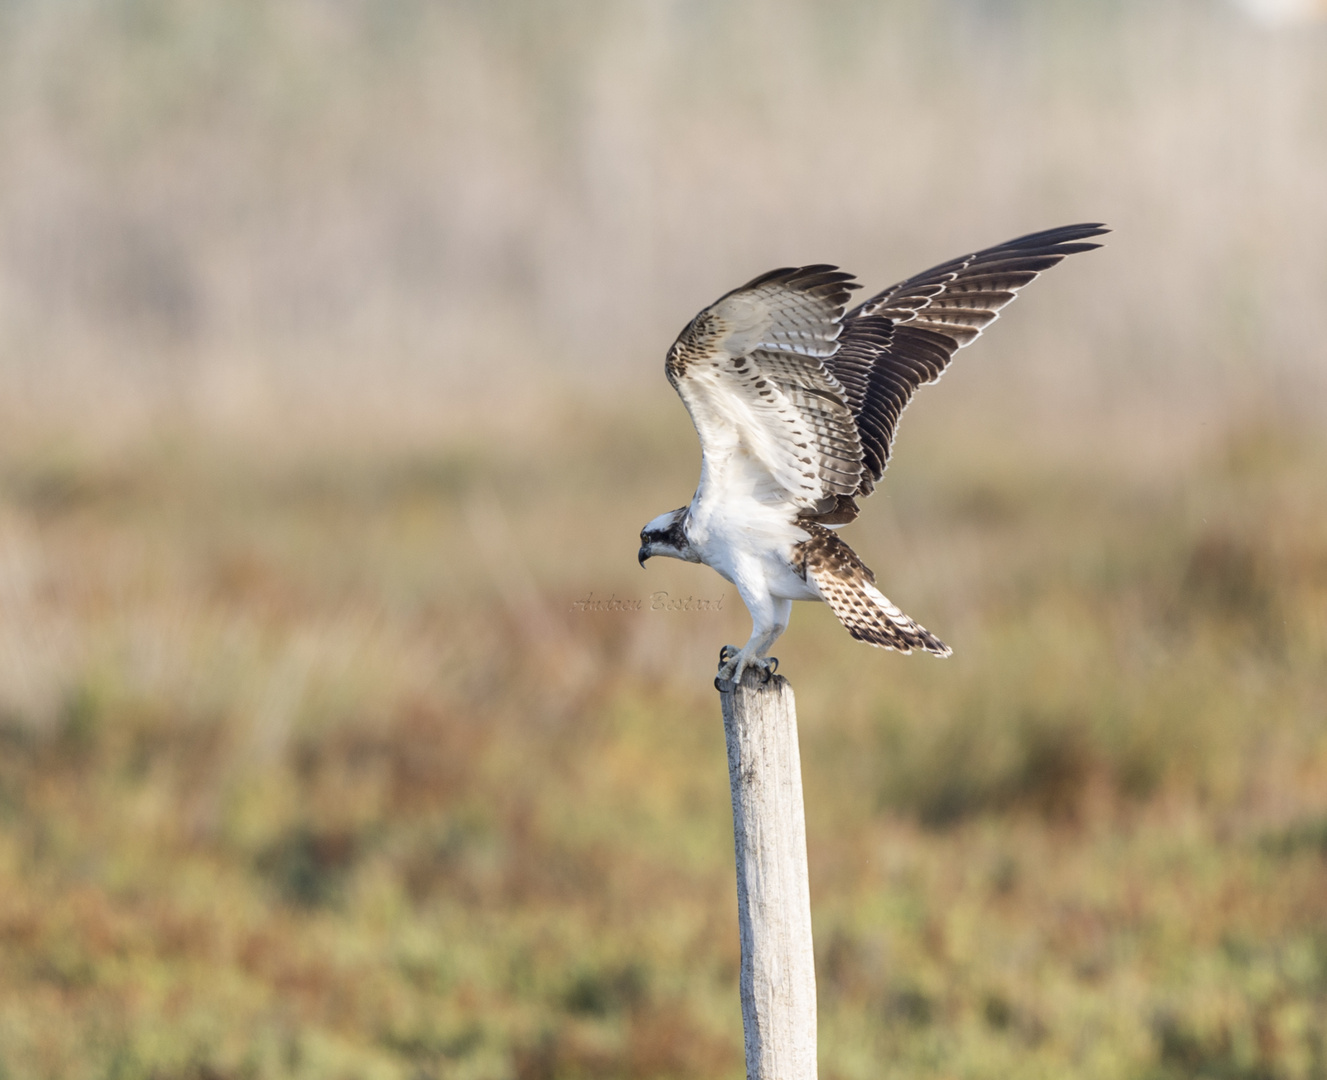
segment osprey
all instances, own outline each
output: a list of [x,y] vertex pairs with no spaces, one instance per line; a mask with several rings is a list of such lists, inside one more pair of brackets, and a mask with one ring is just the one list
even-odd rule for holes
[[666,354],[665,374],[690,413],[703,453],[699,485],[689,505],[660,515],[643,527],[638,559],[665,556],[708,565],[735,585],[752,618],[753,631],[745,647],[723,646],[717,681],[738,681],[748,666],[769,674],[778,664],[766,652],[787,627],[794,599],[826,601],[853,637],[879,647],[949,656],[952,650],[878,591],[873,574],[832,529],[858,516],[856,498],[869,495],[885,471],[898,420],[918,386],[937,381],[958,349],[974,340],[1021,288],[1068,255],[1101,246],[1083,240],[1110,231],[1096,222],[1041,231],[947,262],[899,283],[845,312],[850,291],[859,287],[851,274],[823,264],[773,270],[722,296],[692,320]]

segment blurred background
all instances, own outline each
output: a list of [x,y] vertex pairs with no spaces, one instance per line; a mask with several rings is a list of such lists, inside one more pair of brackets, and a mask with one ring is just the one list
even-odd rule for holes
[[[820,1001],[824,1077],[1327,1078],[1327,11],[1318,0],[826,0],[807,2],[368,0],[6,0],[0,3],[0,1078],[656,1078],[742,1076],[731,822],[721,721],[711,682],[720,644],[745,641],[750,625],[732,588],[704,567],[634,563],[639,526],[691,496],[700,455],[686,415],[661,373],[664,350],[698,308],[771,266],[832,261],[875,289],[963,252],[1064,222],[1107,221],[1115,233],[1039,281],[907,412],[887,479],[846,534],[894,601],[955,647],[952,660],[878,652],[851,641],[827,611],[801,604],[777,651],[799,695]],[[718,610],[650,611],[657,592]]]

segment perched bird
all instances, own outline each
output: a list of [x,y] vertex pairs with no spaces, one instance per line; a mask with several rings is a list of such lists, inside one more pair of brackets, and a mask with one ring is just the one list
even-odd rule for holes
[[1022,287],[1069,255],[1101,246],[1084,240],[1110,231],[1095,222],[1042,231],[943,263],[881,292],[845,313],[850,291],[860,287],[851,275],[827,264],[773,270],[724,295],[693,318],[666,354],[665,374],[689,411],[703,451],[700,482],[689,505],[660,515],[642,529],[638,561],[662,555],[709,566],[735,585],[753,620],[753,631],[745,647],[723,647],[716,682],[740,679],[747,666],[770,673],[778,664],[767,652],[788,625],[793,600],[824,600],[854,638],[880,647],[949,656],[951,649],[878,591],[873,574],[833,529],[858,516],[857,497],[869,495],[885,471],[898,421],[918,386],[938,380],[957,350],[975,339]]

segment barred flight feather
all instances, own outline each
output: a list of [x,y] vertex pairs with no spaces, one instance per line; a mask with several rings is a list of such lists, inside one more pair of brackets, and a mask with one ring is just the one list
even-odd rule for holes
[[887,467],[898,422],[917,388],[940,378],[957,350],[973,341],[1025,285],[1069,255],[1099,247],[1083,240],[1109,231],[1092,222],[1034,233],[939,265],[873,296],[846,314],[836,353],[826,363],[845,390],[845,399],[857,419],[863,445],[863,470],[857,495],[869,495]]

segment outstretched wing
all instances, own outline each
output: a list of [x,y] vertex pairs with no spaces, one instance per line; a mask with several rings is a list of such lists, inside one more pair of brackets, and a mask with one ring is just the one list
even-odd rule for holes
[[805,513],[822,513],[859,488],[862,472],[862,444],[856,419],[826,362],[838,347],[843,312],[852,288],[857,288],[850,275],[826,264],[774,270],[729,293],[695,317],[667,353],[666,374],[689,411],[708,463],[727,460],[737,451],[760,468],[758,497],[788,501]]
[[1022,287],[1070,254],[1097,248],[1098,244],[1081,241],[1110,231],[1098,223],[1087,223],[1038,232],[939,265],[875,295],[844,315],[838,350],[826,361],[830,373],[843,386],[846,400],[857,421],[865,462],[856,494],[868,495],[885,471],[898,421],[918,386],[938,380],[957,350],[975,339]]

